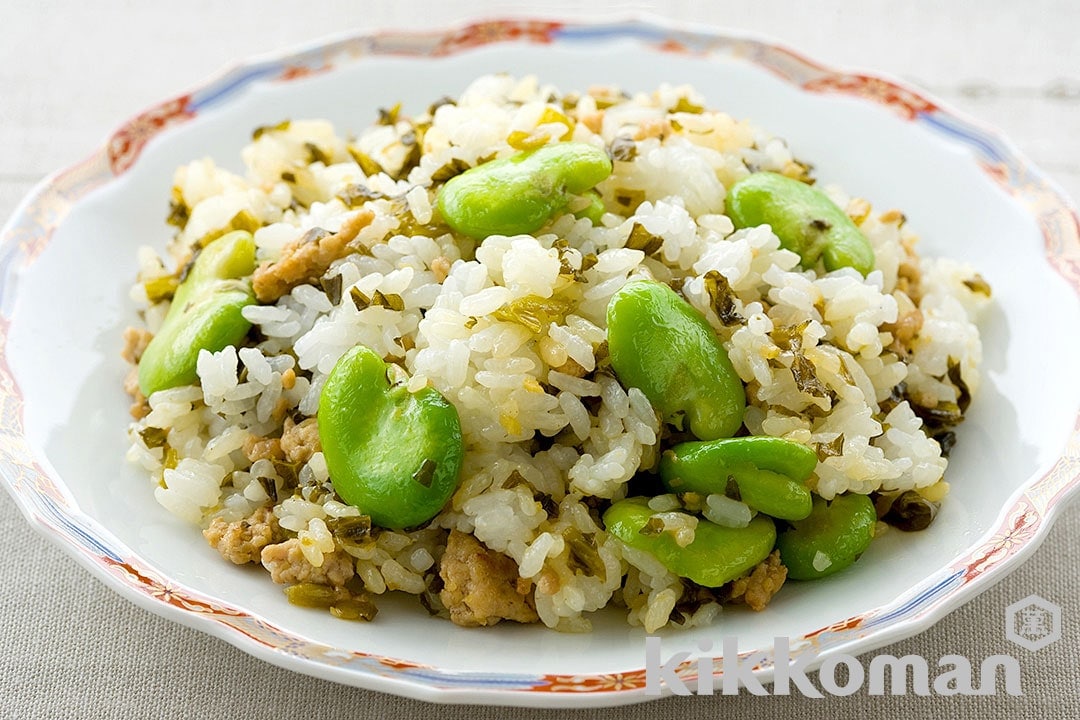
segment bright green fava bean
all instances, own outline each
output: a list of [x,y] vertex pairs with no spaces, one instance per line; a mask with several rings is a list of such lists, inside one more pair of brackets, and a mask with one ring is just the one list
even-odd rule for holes
[[739,181],[730,189],[727,199],[727,212],[737,229],[769,224],[783,247],[798,254],[804,267],[812,267],[821,256],[827,271],[850,266],[865,275],[873,270],[875,261],[873,249],[866,238],[850,218],[823,193],[802,182],[772,172],[757,172]]
[[532,233],[552,219],[557,212],[565,207],[571,194],[582,194],[609,176],[612,170],[612,163],[605,151],[587,143],[569,142],[553,144],[505,158],[484,163],[450,179],[439,191],[436,205],[445,222],[457,232],[481,240],[491,235],[511,235]]
[[602,198],[598,192],[594,191],[589,191],[584,194],[584,198],[588,201],[588,205],[574,213],[576,218],[586,218],[594,225],[599,225],[603,215],[606,211]]
[[255,268],[255,246],[251,233],[236,231],[218,238],[197,255],[184,281],[178,286],[163,324],[146,349],[140,360],[138,374],[140,391],[147,397],[154,392],[195,382],[197,361],[200,350],[215,352],[240,342],[250,329],[250,324],[242,315],[242,308],[255,302],[249,277]]
[[340,498],[370,516],[373,524],[397,530],[419,525],[435,517],[457,487],[464,449],[458,413],[453,405],[436,390],[429,387],[412,394],[404,384],[390,385],[385,362],[368,347],[358,346],[346,353],[333,368],[321,391],[318,415],[319,436],[332,483]]
[[848,494],[835,497],[831,502],[815,496],[812,511],[807,518],[792,523],[792,527],[780,533],[777,542],[783,564],[788,567],[790,578],[801,580],[821,578],[838,572],[853,564],[869,545],[873,537],[877,518],[873,503],[867,495]]
[[653,281],[631,281],[614,294],[607,308],[608,340],[611,363],[619,379],[625,386],[639,388],[667,422],[677,422],[684,414],[690,431],[698,438],[705,440],[729,437],[737,432],[742,423],[746,402],[744,388],[716,334],[700,313],[665,284]]
[[810,514],[812,507],[811,493],[804,484],[817,466],[817,454],[807,446],[791,441],[764,436],[755,436],[710,441],[681,443],[663,453],[659,469],[661,479],[668,490],[676,493],[691,492],[728,495],[745,503],[752,509],[773,517],[788,520],[801,520]]
[[776,538],[775,526],[769,518],[759,515],[743,528],[722,527],[706,520],[700,520],[696,528],[694,541],[685,547],[679,547],[670,533],[641,534],[654,512],[648,507],[646,498],[636,497],[616,502],[604,513],[603,520],[607,531],[630,547],[650,553],[672,572],[705,587],[718,587],[742,575],[766,559],[773,549]]

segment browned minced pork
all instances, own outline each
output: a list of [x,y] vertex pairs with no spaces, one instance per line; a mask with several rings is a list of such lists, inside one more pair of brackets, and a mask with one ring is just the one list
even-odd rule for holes
[[872,209],[870,203],[865,199],[856,197],[851,199],[846,207],[845,212],[856,225],[861,225],[869,215]]
[[285,417],[280,445],[286,458],[292,463],[301,465],[309,460],[315,452],[321,452],[317,418],[307,418],[298,424],[293,421],[291,417]]
[[431,269],[435,277],[437,283],[442,283],[449,274],[453,262],[445,256],[441,255],[434,258],[431,264]]
[[758,565],[747,575],[732,581],[728,601],[733,602],[742,602],[749,606],[752,610],[759,611],[763,610],[777,591],[783,586],[787,576],[787,568],[781,564],[779,552],[775,550],[769,557]]
[[554,370],[575,377],[581,378],[585,377],[588,373],[586,369],[572,358],[567,358],[566,362]]
[[324,554],[321,567],[315,567],[308,562],[301,549],[299,539],[291,538],[281,543],[265,546],[261,553],[261,564],[270,572],[274,583],[290,585],[301,583],[308,583],[341,587],[355,574],[355,568],[351,556],[341,551]]
[[328,270],[332,262],[351,253],[349,245],[364,227],[368,226],[374,218],[374,213],[369,210],[362,210],[345,219],[339,231],[313,240],[308,234],[286,245],[277,261],[260,265],[255,271],[252,279],[253,289],[259,301],[263,303],[273,302],[299,285],[316,280]]
[[604,115],[605,114],[601,111],[581,115],[579,118],[580,122],[595,133],[600,134],[602,127]]
[[129,413],[133,419],[139,420],[149,414],[151,410],[146,397],[142,393],[138,381],[138,370],[137,366],[133,366],[129,371],[124,381],[124,391],[132,397],[133,402],[129,409]]
[[894,353],[903,359],[909,355],[912,349],[924,322],[924,315],[920,309],[916,308],[903,315],[894,323],[886,323],[881,326],[881,330],[892,334],[894,339],[886,349]]
[[207,541],[226,559],[238,565],[259,561],[262,549],[271,544],[277,531],[277,523],[270,506],[262,506],[249,517],[235,522],[226,522],[221,518],[217,518],[202,532]]
[[896,340],[905,347],[909,347],[920,331],[924,322],[924,315],[920,309],[916,308],[898,318],[895,323],[882,325],[882,329],[891,332]]
[[143,396],[139,387],[138,378],[138,367],[131,367],[125,377],[123,387],[125,392],[135,400],[141,401],[145,401],[145,396]]
[[132,367],[124,381],[124,391],[132,397],[133,402],[129,409],[130,414],[136,421],[149,414],[150,409],[146,399],[139,387],[137,365],[153,336],[149,331],[133,327],[127,327],[123,333],[124,346],[121,351],[121,355],[127,362],[137,367]]
[[922,281],[919,255],[914,246],[914,242],[906,239],[901,239],[901,245],[906,253],[899,263],[896,290],[904,291],[916,306],[920,304],[922,297]]
[[252,463],[262,459],[274,460],[279,461],[284,460],[285,455],[281,447],[281,441],[277,438],[261,438],[250,434],[245,440],[243,447],[243,451],[248,460]]
[[148,330],[131,327],[127,327],[123,333],[124,346],[121,352],[122,357],[128,362],[133,364],[137,364],[141,358],[153,336]]
[[493,625],[504,619],[525,623],[537,622],[538,618],[533,601],[531,583],[520,578],[517,565],[510,557],[487,548],[471,535],[453,529],[449,535],[446,550],[441,560],[439,573],[444,585],[439,597],[449,611],[454,624],[468,627]]
[[662,120],[661,119],[651,118],[642,121],[637,129],[632,136],[635,141],[640,141],[649,138],[662,138],[667,135],[672,131],[671,123],[666,118]]

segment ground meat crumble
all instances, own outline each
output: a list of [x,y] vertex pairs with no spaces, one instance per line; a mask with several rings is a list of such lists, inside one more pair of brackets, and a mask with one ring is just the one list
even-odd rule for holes
[[313,454],[321,451],[317,419],[313,417],[304,419],[301,423],[295,423],[291,417],[285,417],[282,436],[280,440],[280,449],[289,462],[299,466],[309,461]]
[[304,556],[299,539],[292,538],[283,542],[263,547],[261,553],[261,563],[270,573],[274,583],[290,585],[304,583],[342,587],[356,573],[352,557],[342,551],[324,554],[322,566],[318,567],[311,565]]
[[279,531],[276,520],[269,506],[263,506],[255,511],[250,517],[235,522],[225,522],[221,517],[217,518],[202,532],[205,538],[224,558],[238,565],[259,562],[262,549],[273,542]]
[[132,327],[127,327],[123,333],[124,346],[121,352],[122,357],[128,362],[132,364],[138,363],[150,342],[153,336],[148,330]]
[[787,568],[781,563],[779,551],[773,551],[767,558],[758,565],[748,574],[734,580],[730,586],[728,601],[735,603],[744,603],[753,610],[762,611],[783,585],[787,577]]
[[274,302],[297,286],[321,277],[329,268],[332,262],[355,251],[350,244],[364,227],[369,226],[375,215],[369,210],[364,210],[347,217],[338,232],[320,236],[307,233],[301,238],[285,246],[277,262],[261,264],[255,271],[252,280],[253,289],[259,301],[264,304]]
[[263,459],[274,461],[282,461],[285,457],[281,447],[281,442],[279,438],[261,438],[250,434],[245,440],[243,447],[243,451],[248,460],[253,463]]
[[142,393],[139,387],[137,365],[150,342],[153,336],[148,330],[128,326],[123,333],[124,346],[121,351],[121,355],[125,361],[133,365],[126,376],[124,382],[124,391],[133,398],[133,402],[129,409],[132,419],[139,420],[149,414],[150,410],[147,399]]
[[449,535],[446,551],[442,558],[439,573],[444,585],[439,597],[450,613],[450,618],[455,624],[469,627],[493,625],[504,619],[525,623],[537,622],[538,618],[533,602],[531,582],[519,578],[517,564],[506,555],[490,550],[469,534],[454,530]]

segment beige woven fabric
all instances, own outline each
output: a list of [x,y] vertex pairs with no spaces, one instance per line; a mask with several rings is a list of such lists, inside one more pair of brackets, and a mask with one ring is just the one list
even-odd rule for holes
[[[568,713],[473,707],[441,707],[332,684],[265,664],[218,640],[154,616],[119,597],[31,529],[4,493],[0,497],[0,598],[0,718],[422,718],[555,718]],[[443,24],[475,13],[504,14],[513,9],[573,13],[576,3],[469,0],[435,2],[344,0],[298,3],[285,0],[190,0],[180,3],[48,2],[0,4],[0,221],[10,216],[20,198],[46,173],[82,158],[115,125],[142,107],[198,82],[234,59],[295,44],[349,28]],[[680,21],[731,25],[778,37],[821,61],[882,71],[910,79],[1004,130],[1075,197],[1080,197],[1080,47],[1080,4],[1060,1],[964,0],[941,4],[931,0],[797,3],[786,0],[756,0],[746,3],[679,2],[591,2],[587,11],[594,16],[625,8],[650,9]],[[978,659],[1001,652],[1015,655],[1021,664],[1023,697],[871,697],[863,690],[847,698],[720,696],[667,699],[619,709],[578,713],[582,717],[662,720],[691,717],[845,718],[960,719],[1080,719],[1080,506],[1064,510],[1042,548],[1016,572],[922,634],[881,650],[898,656],[913,653],[933,660],[951,653]],[[1013,646],[1004,638],[1004,608],[1034,592],[1062,607],[1063,639],[1035,653]]]

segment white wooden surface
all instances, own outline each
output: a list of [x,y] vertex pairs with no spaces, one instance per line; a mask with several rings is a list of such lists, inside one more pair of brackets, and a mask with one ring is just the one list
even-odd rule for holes
[[[469,17],[524,11],[538,14],[604,16],[616,11],[647,10],[677,20],[724,25],[773,36],[826,63],[864,68],[908,79],[1005,132],[1076,199],[1080,191],[1080,4],[1068,0],[955,2],[876,0],[807,3],[761,0],[743,3],[680,0],[664,3],[590,3],[586,14],[573,2],[367,2],[360,0],[191,2],[161,3],[112,0],[77,2],[0,0],[0,220],[8,217],[21,197],[48,172],[81,159],[124,119],[141,108],[200,81],[236,59],[297,44],[348,29],[439,25]],[[159,619],[119,599],[30,529],[5,496],[0,500],[0,605],[0,715],[7,717],[416,717],[431,713],[432,707],[296,676],[252,659],[221,642]],[[953,652],[978,658],[1001,652],[1018,653],[1023,667],[1025,699],[870,698],[864,694],[810,704],[796,697],[762,703],[754,698],[674,700],[608,713],[609,717],[671,718],[707,712],[736,716],[764,710],[778,717],[939,717],[944,711],[959,717],[1080,717],[1075,669],[1080,663],[1079,505],[1065,511],[1043,548],[1019,571],[927,632],[889,649],[893,654],[918,653],[933,659]],[[1002,626],[1005,606],[1035,592],[1064,608],[1065,638],[1044,650],[1031,654],[1005,644]],[[547,715],[463,708],[436,711],[445,716],[487,718]]]

